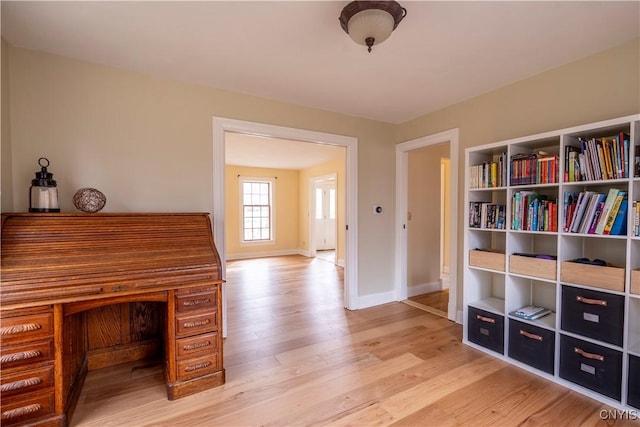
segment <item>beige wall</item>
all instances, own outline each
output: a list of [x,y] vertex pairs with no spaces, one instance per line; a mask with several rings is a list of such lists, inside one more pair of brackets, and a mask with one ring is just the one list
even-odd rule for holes
[[[12,200],[7,202],[3,175],[2,210],[24,211],[28,208],[27,191],[39,157],[46,156],[52,161],[50,168],[59,184],[61,209],[72,212],[71,196],[81,186],[94,186],[107,195],[106,211],[212,211],[212,117],[217,116],[358,137],[358,294],[364,296],[393,290],[394,264],[395,144],[454,128],[460,128],[459,164],[464,165],[464,147],[640,112],[639,59],[640,46],[638,40],[397,126],[258,98],[88,63],[3,45],[2,90],[4,108],[6,85],[6,55],[9,63],[10,114],[2,113],[2,167],[5,174],[5,153],[11,152]],[[459,199],[458,228],[463,229],[463,167],[458,171],[459,187],[455,190]],[[385,214],[374,216],[370,210],[375,203],[385,205]],[[458,240],[458,259],[462,256],[462,232]],[[461,283],[457,283],[460,309],[462,300]],[[10,126],[10,137],[4,133]],[[459,262],[458,277],[462,276]]]
[[[289,170],[225,165],[225,222],[227,259],[255,256],[266,256],[291,253],[306,253],[309,249],[309,194],[311,178],[335,173],[337,178],[337,218],[339,230],[344,230],[345,220],[344,196],[345,192],[345,158],[344,153],[340,157],[314,167],[300,170]],[[262,242],[255,244],[241,243],[240,204],[240,192],[238,176],[245,177],[271,178],[276,177],[274,194],[275,220],[275,241],[271,243]],[[344,232],[337,235],[337,259],[342,259],[345,249]]]
[[[232,165],[225,165],[225,233],[227,258],[295,253],[298,251],[299,231],[299,211],[298,207],[300,203],[299,174],[298,170],[288,170],[264,168],[247,167]],[[241,243],[240,177],[249,178],[275,178],[273,196],[275,218],[273,242]]]
[[[458,196],[458,230],[464,230],[464,149],[473,146],[618,117],[640,113],[640,40],[636,40],[587,58],[546,72],[503,88],[413,120],[397,127],[396,142],[400,143],[454,128],[460,129],[460,142],[458,180],[458,189],[452,189]],[[458,308],[462,308],[462,262],[458,261]],[[462,260],[463,236],[461,231],[457,244],[458,260]]]
[[13,211],[13,196],[12,167],[10,120],[9,72],[9,51],[8,46],[4,40],[1,41],[1,58],[0,62],[1,68],[1,79],[2,79],[0,92],[1,98],[1,136],[2,140],[0,156],[1,179],[1,201],[0,210],[9,212]]
[[24,211],[28,208],[27,191],[39,158],[46,155],[51,161],[50,171],[58,182],[62,211],[75,211],[71,199],[76,189],[86,186],[98,188],[108,197],[105,211],[213,211],[212,116],[222,117],[336,134],[358,138],[358,187],[357,202],[359,208],[358,271],[358,295],[365,295],[389,292],[393,285],[393,209],[387,209],[385,214],[374,218],[369,207],[378,202],[390,207],[394,204],[393,125],[307,108],[84,62],[9,46],[11,100],[11,138],[2,140],[3,147],[10,142],[12,151],[13,207],[3,206],[6,210]]
[[451,238],[450,240],[451,232],[451,216],[450,201],[452,196],[451,191],[451,182],[450,178],[451,174],[451,163],[447,153],[447,158],[441,158],[444,176],[444,184],[442,206],[444,216],[443,221],[443,233],[444,235],[442,251],[443,265],[445,271],[449,271],[450,264]]
[[407,285],[409,289],[409,295],[412,295],[411,287],[437,283],[440,278],[440,228],[441,214],[440,210],[441,186],[440,168],[442,158],[448,157],[450,148],[448,143],[424,147],[410,151],[408,155],[408,210],[411,214],[411,219],[407,223]]
[[339,262],[343,262],[345,254],[345,204],[345,168],[346,154],[343,149],[342,155],[330,161],[314,167],[302,170],[300,174],[300,237],[299,246],[302,252],[309,251],[309,220],[312,215],[309,211],[310,201],[309,202],[310,178],[336,173],[337,209],[337,234],[336,257]]

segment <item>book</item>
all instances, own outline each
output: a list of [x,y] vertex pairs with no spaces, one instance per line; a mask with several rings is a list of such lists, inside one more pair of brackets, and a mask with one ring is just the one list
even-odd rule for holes
[[570,227],[571,221],[576,204],[578,195],[579,194],[575,192],[565,191],[563,201],[563,210],[564,214],[563,221],[563,231],[568,232]]
[[640,201],[633,201],[632,207],[633,221],[632,220],[633,226],[633,236],[640,236]]
[[[567,144],[565,148],[565,181],[569,181],[572,182],[580,180],[580,175],[579,173],[581,169],[579,165],[579,157],[580,149]],[[576,175],[576,168],[578,171],[578,175]]]
[[545,316],[553,312],[549,309],[544,309],[546,310],[541,311],[530,316],[524,317],[525,320],[535,320]]
[[510,315],[523,319],[528,320],[534,320],[544,316],[552,312],[550,309],[545,308],[532,305],[526,306],[511,312]]
[[600,193],[593,192],[589,199],[589,203],[584,213],[583,218],[580,224],[578,231],[580,233],[587,233],[590,227],[596,210],[599,203],[605,200],[606,196],[604,194]]
[[546,308],[532,305],[528,305],[523,307],[522,307],[514,311],[513,314],[520,316],[529,316],[537,313],[544,310]]
[[625,197],[621,202],[619,209],[610,231],[611,235],[627,235],[627,211],[628,201]]
[[623,199],[627,196],[625,191],[619,191],[608,215],[603,232],[603,234],[610,234],[611,229],[615,220],[617,214],[621,203]]
[[602,211],[597,225],[595,230],[595,234],[603,234],[607,219],[610,211],[620,190],[614,188],[610,188]]
[[587,231],[587,234],[595,234],[595,230],[597,226],[600,216],[604,207],[605,202],[603,198],[598,204],[592,218],[590,226]]
[[575,233],[579,231],[579,227],[581,222],[590,197],[593,192],[589,191],[581,192],[578,197],[578,200],[571,223],[569,231]]

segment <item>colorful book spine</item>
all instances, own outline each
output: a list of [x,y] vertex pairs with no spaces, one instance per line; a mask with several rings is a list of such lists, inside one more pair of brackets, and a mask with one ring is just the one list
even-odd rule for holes
[[603,234],[604,230],[609,214],[617,196],[620,190],[615,188],[611,188],[608,193],[602,213],[601,213],[599,221],[594,234]]
[[603,234],[610,234],[612,227],[617,215],[622,201],[626,195],[626,191],[619,191],[613,204],[610,211],[604,227]]
[[627,221],[628,201],[625,197],[621,203],[617,214],[610,231],[610,235],[627,235]]

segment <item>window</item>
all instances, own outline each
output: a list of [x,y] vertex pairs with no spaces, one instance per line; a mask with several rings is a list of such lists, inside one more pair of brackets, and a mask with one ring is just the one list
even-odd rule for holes
[[273,240],[273,211],[272,207],[273,191],[273,180],[261,178],[241,178],[242,228],[242,242],[254,242],[269,241]]

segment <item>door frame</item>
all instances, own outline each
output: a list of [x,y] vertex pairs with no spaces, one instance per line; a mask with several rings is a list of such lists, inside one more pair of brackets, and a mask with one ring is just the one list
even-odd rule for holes
[[457,214],[458,197],[453,195],[457,194],[458,184],[458,159],[459,129],[457,128],[405,142],[396,145],[396,227],[397,231],[396,236],[395,284],[396,300],[401,301],[406,300],[408,296],[407,281],[407,230],[406,226],[408,209],[408,156],[410,151],[421,148],[442,143],[449,143],[450,173],[450,186],[452,194],[449,199],[450,223],[450,262],[449,269],[450,285],[447,317],[451,320],[461,323],[461,316],[458,316],[457,307]]
[[[233,119],[213,116],[212,121],[213,169],[212,179],[213,197],[213,207],[211,212],[214,240],[220,256],[222,265],[222,277],[226,277],[225,218],[225,132],[233,132],[268,137],[293,140],[302,142],[345,147],[345,213],[346,219],[345,246],[344,287],[344,307],[351,310],[357,309],[358,289],[357,291],[358,277],[357,259],[358,251],[358,233],[357,154],[358,138],[334,134]],[[223,282],[223,336],[227,335],[225,286]]]
[[[309,234],[308,238],[309,244],[309,254],[311,257],[315,257],[317,253],[316,241],[315,210],[316,206],[315,197],[315,189],[318,182],[326,181],[332,179],[335,181],[336,193],[336,205],[339,198],[337,192],[337,173],[332,173],[320,176],[314,176],[309,178],[309,228],[308,232]],[[337,254],[338,252],[338,237],[339,235],[337,211],[336,214],[336,223],[335,227],[336,239],[336,264],[338,264]]]

